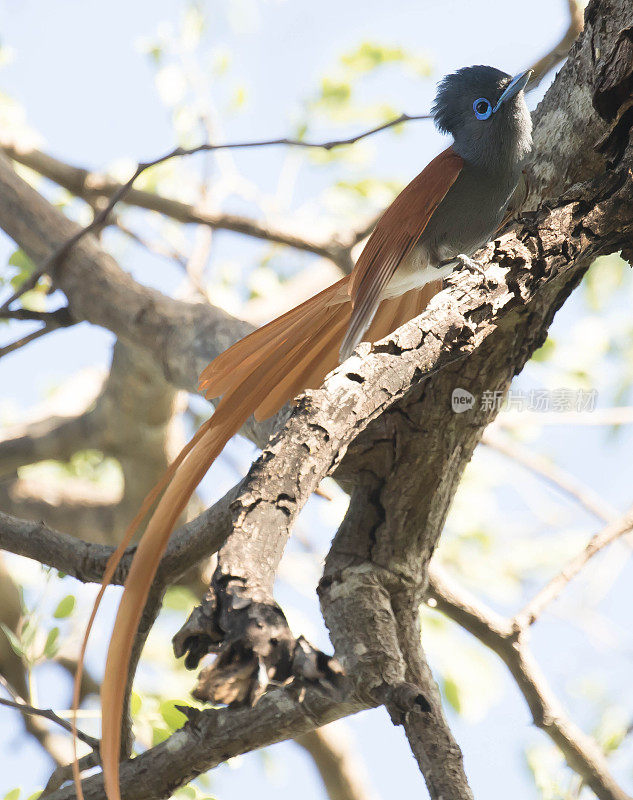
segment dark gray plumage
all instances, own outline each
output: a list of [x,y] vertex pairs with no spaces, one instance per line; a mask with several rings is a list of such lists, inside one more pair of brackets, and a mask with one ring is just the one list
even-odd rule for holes
[[[502,220],[509,199],[516,186],[525,160],[531,149],[531,119],[522,90],[530,76],[529,71],[513,78],[507,73],[489,66],[474,66],[461,69],[443,79],[439,84],[433,110],[434,121],[440,130],[453,135],[452,149],[465,161],[461,173],[431,217],[412,255],[398,267],[383,296],[392,296],[449,274],[459,263],[457,256],[470,256],[493,236]],[[488,118],[478,119],[473,105],[480,99],[491,104]],[[482,101],[481,110],[487,107]],[[505,92],[506,97],[498,104]]]

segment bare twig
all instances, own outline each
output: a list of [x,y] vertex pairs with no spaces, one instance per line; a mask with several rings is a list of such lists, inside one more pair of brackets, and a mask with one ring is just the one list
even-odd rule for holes
[[39,312],[22,309],[11,310],[3,308],[0,312],[0,318],[29,321],[40,321],[44,323],[43,327],[24,336],[19,339],[0,348],[0,358],[25,346],[31,342],[57,329],[74,325],[76,321],[71,316],[67,306],[52,312]]
[[[72,733],[72,726],[68,721],[61,718],[51,709],[47,709],[37,708],[28,704],[21,697],[15,700],[11,700],[4,698],[0,698],[0,704],[18,710],[22,713],[41,717],[49,720],[60,726],[70,733]],[[81,731],[77,731],[77,737],[94,750],[99,749],[99,740]]]
[[[54,770],[42,792],[40,797],[45,797],[60,788],[63,784],[72,779],[72,763],[59,766]],[[94,750],[80,758],[78,762],[80,771],[82,772],[100,764],[100,757],[97,750]]]
[[599,551],[617,539],[631,532],[633,528],[633,506],[626,513],[593,536],[584,548],[544,587],[529,602],[514,618],[514,625],[522,629],[533,624],[544,610],[546,606],[556,599],[567,585]]
[[494,450],[508,457],[552,485],[558,490],[571,498],[591,514],[604,522],[612,521],[618,517],[617,511],[608,503],[601,498],[599,494],[557,465],[551,463],[544,457],[504,437],[499,436],[494,430],[488,429],[482,438],[482,443]]
[[561,751],[570,767],[579,774],[600,800],[631,800],[628,794],[621,789],[611,774],[604,754],[594,739],[588,736],[570,719],[548,684],[527,645],[528,629],[517,628],[459,587],[437,568],[432,567],[427,599],[432,601],[431,605],[445,614],[491,649],[503,660],[513,676],[530,709],[535,724],[548,734]]
[[0,319],[4,319],[24,321],[37,321],[61,327],[72,325],[75,321],[71,316],[69,306],[50,311],[35,311],[24,308],[20,308],[13,310],[7,309],[0,313]]
[[118,218],[114,223],[115,227],[128,238],[145,249],[150,253],[174,261],[185,270],[187,261],[184,254],[180,252],[175,248],[156,242],[148,240],[126,225]]
[[46,324],[41,328],[28,334],[23,337],[0,348],[0,359],[6,355],[19,349],[25,346],[33,341],[58,329],[61,327],[67,327],[76,323],[73,321],[64,325],[50,322]]
[[277,146],[288,146],[329,150],[345,145],[351,145],[363,139],[408,121],[430,119],[432,115],[409,115],[404,113],[396,118],[354,136],[323,142],[312,142],[285,137],[276,139],[215,144],[206,143],[190,148],[177,147],[157,158],[144,162],[139,162],[132,176],[113,193],[107,203],[88,225],[78,231],[47,257],[31,275],[0,308],[0,312],[7,310],[17,299],[36,285],[44,273],[49,272],[53,273],[60,262],[78,241],[88,234],[98,230],[107,220],[114,207],[127,196],[136,181],[145,171],[175,158],[190,156],[198,153],[234,149],[246,149]]
[[532,65],[533,72],[528,91],[535,89],[541,82],[547,73],[566,58],[572,45],[584,28],[584,3],[580,0],[567,0],[570,18],[568,28],[558,43],[547,53]]
[[352,747],[348,736],[340,726],[341,722],[332,725],[320,727],[298,737],[295,741],[310,754],[322,778],[329,800],[370,800],[376,796],[370,787],[365,768]]

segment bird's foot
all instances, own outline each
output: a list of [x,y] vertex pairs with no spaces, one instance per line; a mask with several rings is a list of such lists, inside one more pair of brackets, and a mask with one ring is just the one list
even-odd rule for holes
[[465,254],[459,254],[454,258],[461,266],[479,274],[485,277],[485,270],[476,262]]

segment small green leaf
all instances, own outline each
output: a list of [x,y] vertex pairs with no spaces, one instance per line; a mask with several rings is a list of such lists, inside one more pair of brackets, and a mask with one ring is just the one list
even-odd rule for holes
[[18,656],[22,658],[24,657],[24,652],[21,640],[14,632],[3,623],[0,623],[0,627],[1,627],[10,644],[11,647]]
[[324,78],[322,82],[321,91],[321,99],[323,103],[334,105],[340,105],[348,102],[351,96],[351,87],[349,83],[344,81],[336,81],[329,78]]
[[43,791],[44,790],[38,790],[29,796],[26,800],[38,800],[38,799],[41,795]]
[[459,688],[453,679],[446,677],[443,682],[443,688],[446,699],[456,712],[460,714],[461,706]]
[[55,627],[49,631],[44,647],[43,654],[46,658],[53,658],[56,654],[58,650],[58,646],[59,628]]
[[24,648],[25,652],[29,650],[35,639],[38,629],[38,623],[36,619],[33,615],[30,615],[23,626],[20,631],[20,638],[23,649]]
[[185,715],[176,708],[176,701],[169,700],[161,702],[159,709],[161,715],[171,732],[172,732],[183,726],[187,719]]
[[130,711],[133,716],[136,716],[140,712],[143,702],[141,697],[138,693],[133,691],[131,694],[130,703]]
[[9,258],[8,263],[10,265],[18,268],[18,274],[22,274],[25,278],[32,273],[34,269],[34,263],[26,254],[22,249],[16,249]]
[[154,727],[152,731],[152,746],[155,746],[165,741],[171,735],[171,731],[166,728],[158,727]]
[[198,794],[193,786],[188,785],[182,787],[178,789],[174,796],[183,800],[196,800]]
[[68,595],[59,602],[53,614],[54,619],[63,619],[69,617],[72,613],[75,607],[76,601],[74,595]]
[[19,788],[15,788],[4,795],[4,799],[2,800],[19,800],[21,789]]

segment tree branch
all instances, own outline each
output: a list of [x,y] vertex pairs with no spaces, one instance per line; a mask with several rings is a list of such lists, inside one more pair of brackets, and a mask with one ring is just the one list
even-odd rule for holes
[[346,731],[340,729],[341,722],[336,724],[316,728],[295,739],[296,743],[306,750],[313,759],[322,779],[329,800],[376,800],[376,794],[370,786],[365,767],[352,747]]
[[584,22],[584,2],[580,0],[567,0],[569,15],[569,25],[559,42],[537,61],[532,66],[533,74],[530,81],[530,91],[536,88],[541,82],[547,73],[566,58],[571,47],[583,30]]
[[[276,742],[297,737],[315,728],[364,709],[365,705],[345,694],[337,700],[327,696],[320,690],[309,686],[297,693],[291,688],[283,690],[276,689],[264,696],[254,708],[240,709],[229,708],[200,711],[192,708],[185,711],[190,721],[166,741],[122,764],[120,774],[122,796],[130,800],[158,800],[169,797],[177,787],[234,756],[267,746]],[[103,800],[104,794],[101,774],[83,780],[84,800]],[[50,800],[69,800],[75,797],[74,788],[69,786],[50,795]]]
[[[12,708],[19,710],[21,713],[38,716],[49,720],[63,728],[68,732],[72,734],[72,728],[69,722],[60,717],[51,709],[34,708],[21,698],[18,700],[11,700],[4,698],[0,698],[0,704]],[[94,750],[99,748],[99,740],[81,731],[77,731],[77,737]]]
[[568,717],[562,706],[553,693],[527,646],[527,628],[520,627],[505,620],[449,581],[445,574],[433,567],[428,596],[435,601],[437,609],[448,616],[490,648],[504,661],[516,682],[530,709],[535,724],[546,732],[562,752],[569,766],[579,774],[600,800],[631,800],[630,796],[619,787],[610,773],[606,759],[596,742],[576,726]]
[[544,480],[556,489],[569,497],[591,515],[605,522],[615,519],[618,515],[615,509],[597,493],[557,465],[550,463],[548,459],[535,453],[506,437],[501,436],[492,429],[488,429],[482,439],[482,444],[507,457]]
[[[173,159],[208,152],[230,149],[249,149],[276,146],[288,146],[329,150],[345,145],[350,145],[375,134],[409,121],[425,119],[430,119],[431,115],[409,115],[403,113],[396,118],[354,136],[322,142],[311,142],[298,139],[287,138],[216,144],[207,142],[191,148],[178,147],[150,161],[139,162],[132,176],[123,184],[100,179],[101,189],[96,191],[96,196],[108,196],[108,202],[95,216],[89,224],[75,233],[56,250],[47,256],[28,279],[10,296],[0,308],[0,312],[8,309],[14,301],[35,286],[44,273],[53,272],[70,251],[83,237],[100,229],[107,221],[112,211],[119,202],[128,199],[136,180],[147,170]],[[169,208],[173,218],[188,222],[198,222],[277,242],[331,257],[336,249],[310,244],[300,238],[288,234],[276,233],[249,220],[229,215],[214,218],[207,214],[201,216],[184,204],[144,192],[136,192],[134,204],[164,212]],[[77,195],[85,192],[88,175],[85,170],[67,166],[49,156],[35,151],[36,155],[30,159],[29,167],[46,169],[51,174],[56,174],[58,182],[63,185],[63,176],[69,177],[69,168],[75,182],[79,178]],[[19,150],[13,146],[11,154],[18,161]],[[11,150],[10,146],[5,144],[2,149]],[[104,185],[108,185],[108,190],[104,191]],[[95,195],[94,188],[90,194]]]
[[613,521],[602,530],[594,535],[583,549],[545,586],[530,601],[514,618],[514,626],[524,630],[535,622],[547,606],[557,598],[565,588],[580,572],[595,555],[617,539],[630,533],[633,529],[633,506],[624,515]]

